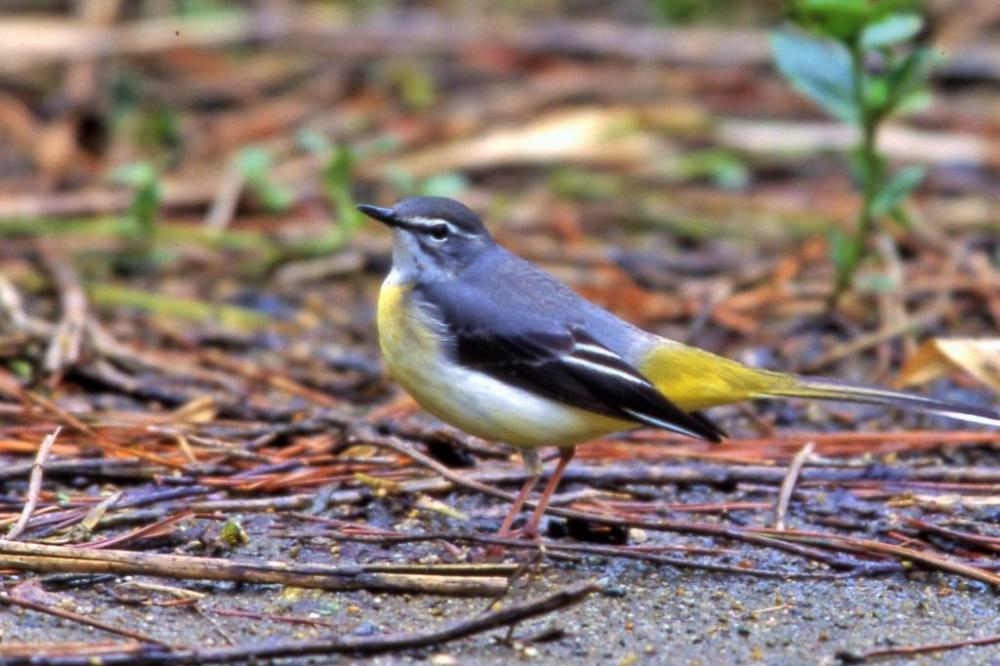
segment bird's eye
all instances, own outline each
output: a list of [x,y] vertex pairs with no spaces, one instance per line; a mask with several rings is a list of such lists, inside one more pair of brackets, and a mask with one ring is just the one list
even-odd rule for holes
[[430,234],[433,240],[440,242],[446,240],[449,235],[449,228],[447,224],[441,223],[442,224],[437,224],[431,227]]

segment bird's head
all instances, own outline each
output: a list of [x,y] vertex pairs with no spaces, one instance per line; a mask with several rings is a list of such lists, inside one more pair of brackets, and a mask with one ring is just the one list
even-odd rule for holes
[[495,243],[479,217],[464,205],[451,199],[440,197],[416,197],[403,200],[390,209],[369,205],[359,205],[358,209],[370,217],[392,228],[394,236],[393,267],[405,279],[436,280],[452,277],[489,249],[495,247]]

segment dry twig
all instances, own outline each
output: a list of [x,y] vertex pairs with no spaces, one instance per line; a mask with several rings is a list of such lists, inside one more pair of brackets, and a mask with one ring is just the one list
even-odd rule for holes
[[815,446],[814,442],[807,442],[790,463],[787,473],[781,485],[776,507],[775,529],[784,530],[788,508],[794,489],[795,485],[805,463],[814,450]]
[[1000,642],[1000,634],[951,642],[906,646],[902,646],[873,650],[860,653],[843,651],[837,653],[836,657],[844,663],[851,664],[860,664],[894,657],[911,658],[921,655],[960,649],[968,647],[993,645]]
[[51,656],[41,653],[0,658],[0,666],[90,666],[98,660],[103,666],[170,666],[193,663],[227,663],[295,657],[342,654],[371,655],[438,645],[494,629],[511,626],[532,618],[562,610],[578,603],[601,588],[597,583],[587,581],[559,589],[551,594],[453,623],[432,631],[421,633],[400,633],[371,638],[350,636],[324,640],[280,642],[224,648],[188,648],[168,649],[146,646],[124,646],[119,650],[111,650],[98,654],[71,655],[59,654]]
[[45,437],[40,446],[34,462],[32,466],[28,492],[25,504],[18,520],[2,539],[12,541],[18,539],[26,527],[37,505],[41,489],[44,466],[53,445],[61,430],[61,425]]
[[396,573],[391,566],[387,569],[379,565],[362,565],[341,567],[317,565],[297,565],[274,561],[256,562],[111,550],[99,550],[4,541],[0,545],[0,567],[41,572],[70,573],[112,573],[120,575],[147,575],[186,579],[220,580],[284,585],[331,590],[363,589],[384,592],[487,596],[504,589],[507,579],[493,575],[500,569],[493,564],[484,575],[471,574],[467,565],[452,569],[446,565],[428,566],[418,570],[417,565],[410,565],[405,572]]
[[26,598],[12,593],[2,592],[0,596],[0,604],[15,606],[50,615],[95,628],[111,633],[145,643],[156,644],[162,642],[143,633],[104,622],[88,616],[51,605],[44,604],[38,601]]

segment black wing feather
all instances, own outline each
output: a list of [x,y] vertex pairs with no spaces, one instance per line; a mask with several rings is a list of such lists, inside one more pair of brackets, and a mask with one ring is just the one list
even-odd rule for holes
[[481,326],[472,318],[458,316],[446,310],[440,313],[454,343],[451,352],[458,363],[520,388],[594,413],[671,430],[715,442],[720,442],[725,433],[702,414],[685,412],[662,395],[647,379],[625,360],[590,337],[576,326],[557,330],[550,326],[544,330],[523,326],[506,328]]

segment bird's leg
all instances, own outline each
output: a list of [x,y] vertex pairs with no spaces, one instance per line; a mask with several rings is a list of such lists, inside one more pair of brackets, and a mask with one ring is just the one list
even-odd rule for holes
[[527,498],[539,479],[542,468],[537,452],[533,449],[526,449],[521,453],[524,465],[529,475],[515,499],[498,533],[499,537],[508,537],[512,535],[511,525],[520,512]]
[[529,494],[536,484],[539,478],[538,474],[528,477],[521,488],[505,518],[498,534],[501,537],[508,537],[512,535],[511,526],[515,519],[520,512]]
[[560,455],[558,463],[546,485],[542,495],[528,523],[524,528],[525,535],[536,539],[538,538],[538,528],[544,511],[552,497],[566,468],[573,457],[575,452],[575,448],[565,448],[560,450]]

